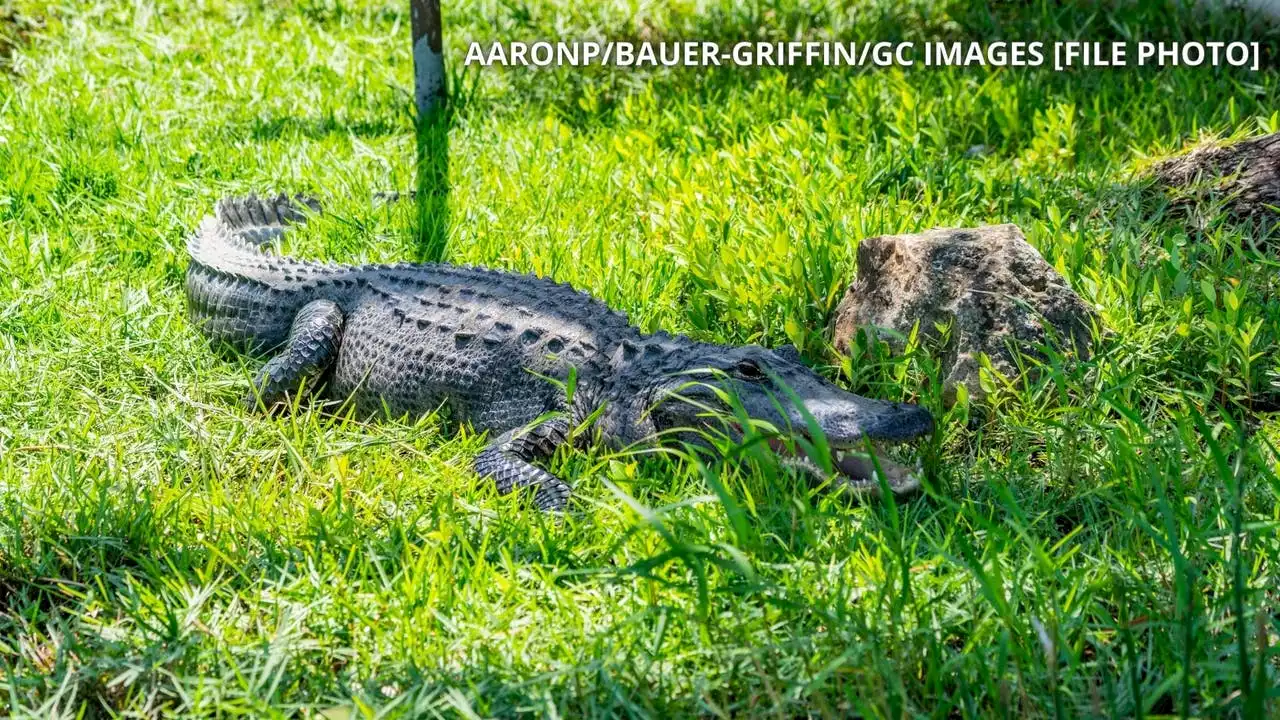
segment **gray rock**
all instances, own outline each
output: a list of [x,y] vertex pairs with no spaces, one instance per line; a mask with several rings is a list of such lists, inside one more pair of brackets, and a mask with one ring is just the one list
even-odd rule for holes
[[1152,168],[1152,175],[1159,184],[1174,191],[1173,205],[1176,209],[1189,210],[1198,203],[1214,197],[1221,199],[1227,212],[1237,220],[1254,220],[1274,227],[1280,216],[1280,133],[1273,133],[1225,146],[1206,144],[1184,154],[1159,163]]
[[995,369],[1013,378],[1019,373],[1014,351],[1036,356],[1038,346],[1058,341],[1058,346],[1085,358],[1089,353],[1095,314],[1029,243],[1017,226],[1008,224],[967,229],[935,229],[919,234],[875,237],[864,240],[858,249],[858,275],[838,307],[834,324],[834,341],[838,350],[847,351],[856,333],[871,330],[900,350],[903,343],[885,328],[905,337],[918,321],[922,335],[938,337],[937,325],[952,326],[941,357],[946,401],[953,402],[957,384],[963,384],[975,400],[984,396],[979,381],[979,353],[986,353]]

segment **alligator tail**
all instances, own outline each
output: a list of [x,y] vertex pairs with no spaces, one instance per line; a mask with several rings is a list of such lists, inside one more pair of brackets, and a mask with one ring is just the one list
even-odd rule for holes
[[303,223],[321,208],[317,201],[306,196],[277,194],[260,197],[256,195],[227,198],[219,201],[213,214],[205,218],[186,244],[191,259],[186,278],[186,290],[192,317],[210,339],[252,352],[276,346],[286,339],[295,315],[304,304],[316,298],[323,285],[327,300],[340,299],[344,287],[351,287],[364,268],[309,261],[263,252],[263,246],[281,237],[290,226]]
[[[270,281],[279,273],[298,269],[326,274],[332,268],[321,263],[311,263],[276,256],[271,263],[264,263],[263,247],[281,237],[290,226],[303,224],[310,216],[321,212],[320,201],[305,195],[290,195],[281,193],[261,196],[255,194],[224,198],[217,203],[214,214],[205,218],[197,231],[188,239],[187,250],[193,262],[209,269],[249,280]],[[375,200],[389,203],[414,197],[414,191],[398,192],[375,193]]]
[[308,213],[318,213],[322,207],[316,199],[302,195],[291,196],[284,194],[262,197],[252,194],[247,196],[224,198],[217,203],[214,217],[236,241],[251,247],[260,247],[281,237],[288,225],[306,223]]

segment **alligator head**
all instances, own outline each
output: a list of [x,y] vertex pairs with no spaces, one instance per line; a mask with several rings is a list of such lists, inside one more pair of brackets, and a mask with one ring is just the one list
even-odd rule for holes
[[[872,399],[844,391],[802,364],[793,347],[776,351],[753,345],[734,347],[684,341],[678,350],[669,347],[663,358],[661,380],[652,395],[648,421],[656,433],[725,428],[724,418],[733,418],[733,397],[747,417],[773,429],[769,442],[785,464],[799,468],[822,480],[829,478],[861,495],[878,495],[881,486],[876,466],[895,495],[915,491],[920,485],[920,462],[897,453],[898,448],[932,433],[934,425],[930,412],[916,405]],[[815,427],[824,439],[829,462],[813,456],[822,443],[817,441]],[[742,436],[742,429],[730,421],[730,431]]]

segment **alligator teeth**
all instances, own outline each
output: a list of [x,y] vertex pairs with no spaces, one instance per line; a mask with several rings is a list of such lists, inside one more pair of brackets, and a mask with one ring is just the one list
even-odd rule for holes
[[882,479],[896,491],[905,491],[918,487],[922,467],[918,458],[913,466],[900,463],[890,457],[886,447],[873,444],[872,451],[849,449],[838,449],[833,452],[834,467],[847,483],[866,486],[879,484]]

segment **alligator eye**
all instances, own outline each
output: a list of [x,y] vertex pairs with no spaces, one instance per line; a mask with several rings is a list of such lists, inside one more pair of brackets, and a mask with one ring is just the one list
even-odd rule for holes
[[734,368],[734,374],[739,378],[750,381],[759,381],[764,379],[765,375],[762,369],[754,362],[750,360],[742,360],[737,363]]

